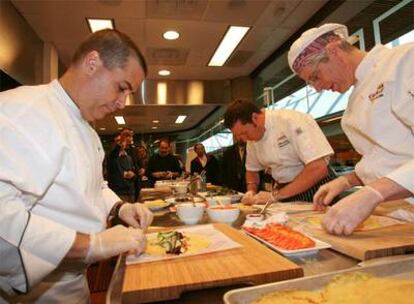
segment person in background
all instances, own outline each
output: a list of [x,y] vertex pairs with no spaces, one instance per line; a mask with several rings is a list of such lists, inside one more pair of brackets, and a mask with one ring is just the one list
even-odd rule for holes
[[121,133],[125,133],[128,134],[127,139],[126,148],[125,146],[125,151],[131,158],[133,166],[133,171],[134,175],[133,179],[134,183],[134,194],[133,201],[137,201],[140,191],[140,185],[138,175],[139,164],[138,163],[138,157],[136,148],[134,144],[134,132],[131,128],[124,127],[121,131]]
[[147,174],[147,170],[149,159],[148,153],[146,148],[143,146],[139,146],[135,149],[137,150],[138,164],[138,174],[139,178],[140,188],[146,188],[150,187],[150,183]]
[[133,134],[132,130],[124,128],[120,133],[118,142],[114,146],[114,147],[107,157],[107,175],[108,185],[123,201],[134,202],[137,189],[136,186],[136,169],[132,157],[127,152],[127,147],[131,145]]
[[[139,50],[129,37],[117,30],[103,30],[90,35],[78,48],[68,69],[62,77],[44,85],[20,87],[0,93],[0,252],[1,260],[0,266],[0,302],[27,303],[89,303],[89,290],[85,274],[88,264],[130,251],[140,253],[146,248],[144,230],[151,222],[153,217],[151,212],[140,204],[124,203],[107,185],[102,176],[103,149],[99,137],[90,124],[123,107],[127,96],[138,89],[146,74],[146,64]],[[107,229],[107,221],[117,217],[132,227],[116,226]]]
[[169,139],[161,139],[159,143],[159,153],[154,155],[149,159],[148,166],[148,175],[151,179],[153,184],[158,180],[162,180],[171,179],[175,178],[181,175],[182,170],[180,165],[176,157],[171,154],[171,145]]
[[[313,28],[303,33],[299,39],[292,44],[288,55],[289,65],[297,75],[318,90],[331,90],[344,94],[352,85],[354,87],[341,121],[342,128],[357,152],[363,156],[356,165],[355,171],[339,178],[321,187],[314,197],[314,205],[319,211],[331,203],[332,199],[344,191],[354,186],[361,185],[361,189],[341,200],[326,213],[322,222],[328,232],[340,235],[348,235],[373,212],[376,206],[385,200],[410,197],[409,202],[414,202],[414,134],[414,44],[410,43],[389,49],[382,45],[377,45],[368,53],[359,49],[348,42],[348,30],[343,24],[326,24],[317,28]],[[413,219],[414,215],[408,215]]]
[[232,132],[237,141],[247,141],[246,176],[247,191],[242,200],[244,204],[264,203],[273,198],[270,191],[257,192],[260,179],[258,172],[267,168],[271,168],[271,173],[278,189],[278,199],[288,201],[305,201],[312,202],[313,195],[319,186],[335,178],[334,174],[328,167],[329,159],[333,151],[326,138],[313,118],[307,114],[290,110],[260,110],[256,105],[247,101],[238,100],[229,105],[224,117],[224,123]]
[[220,175],[219,165],[217,159],[212,155],[206,155],[204,144],[198,143],[194,145],[194,150],[197,155],[191,162],[191,174],[198,173],[199,175],[202,171],[206,171],[206,182],[216,185],[220,185],[219,173]]
[[236,141],[233,145],[229,147],[224,151],[223,155],[221,171],[222,173],[222,183],[225,187],[244,193],[246,192],[246,177],[245,175],[246,171],[245,167],[246,157],[246,143],[242,141]]

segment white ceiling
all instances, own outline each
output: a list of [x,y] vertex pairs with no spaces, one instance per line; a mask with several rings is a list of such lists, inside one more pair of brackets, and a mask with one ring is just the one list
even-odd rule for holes
[[[85,18],[113,18],[117,29],[129,35],[137,44],[146,58],[149,69],[148,79],[156,80],[163,78],[157,74],[160,69],[168,68],[171,72],[169,80],[228,80],[248,75],[327,2],[327,0],[113,0],[79,0],[75,1],[61,0],[12,0],[13,4],[42,40],[55,46],[62,63],[67,66],[77,46],[90,32]],[[129,117],[127,124],[138,119],[128,112],[137,113],[136,108],[146,114],[140,116],[148,125],[137,122],[133,128],[137,133],[153,133],[184,130],[199,125],[212,111],[215,106],[211,105],[180,107],[190,119],[186,123],[180,126],[171,125],[171,121],[176,119],[166,105],[158,109],[154,106],[146,109],[142,107],[128,106],[119,113]],[[208,67],[207,64],[229,25],[251,26],[252,28],[224,67]],[[114,122],[113,115],[96,124],[98,133],[109,134],[117,132],[118,127]],[[178,40],[168,41],[162,38],[162,32],[172,29],[177,30],[181,35]],[[151,129],[153,119],[161,120],[158,130]],[[105,131],[99,130],[105,126]]]
[[[63,63],[67,66],[78,44],[90,33],[85,18],[113,18],[117,29],[131,36],[140,48],[149,63],[149,79],[161,78],[157,73],[160,68],[169,68],[172,73],[169,79],[195,79],[199,80],[212,79],[228,79],[247,75],[276,49],[324,4],[327,0],[165,0],[51,0],[11,0],[15,6],[29,23],[43,41],[52,43],[56,48]],[[221,67],[206,67],[209,60],[229,25],[251,26],[252,28],[234,54],[229,66]],[[162,33],[169,29],[174,29],[181,33],[179,40],[169,41],[162,38]],[[243,58],[237,60],[238,55]]]

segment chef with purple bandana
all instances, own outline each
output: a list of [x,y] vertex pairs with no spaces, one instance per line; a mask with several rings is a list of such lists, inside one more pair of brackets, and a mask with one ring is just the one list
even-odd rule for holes
[[[343,24],[326,24],[305,32],[291,46],[288,56],[289,65],[298,76],[318,91],[329,90],[344,93],[352,86],[354,87],[341,122],[342,128],[356,150],[362,157],[352,173],[338,178],[320,187],[314,197],[314,209],[323,210],[339,194],[354,186],[363,186],[361,189],[341,200],[327,212],[323,219],[323,225],[328,232],[339,235],[350,235],[360,223],[366,219],[382,201],[407,197],[408,202],[414,203],[414,68],[414,44],[410,43],[390,49],[382,45],[377,45],[369,52],[362,51],[349,43],[348,30]],[[414,221],[414,214],[394,214]]]

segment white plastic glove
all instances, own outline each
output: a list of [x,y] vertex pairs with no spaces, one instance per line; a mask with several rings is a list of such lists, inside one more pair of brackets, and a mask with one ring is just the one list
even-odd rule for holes
[[102,260],[130,251],[133,253],[138,254],[144,251],[146,242],[145,235],[141,229],[128,228],[121,225],[117,225],[113,227],[98,233],[90,235],[90,241],[87,255],[84,262],[88,264]]
[[139,228],[144,229],[148,227],[152,223],[153,219],[153,215],[151,211],[141,203],[133,203],[135,204],[128,203],[124,203],[121,207],[117,216],[127,224],[135,228]]
[[385,200],[380,192],[369,186],[365,186],[356,192],[346,197],[330,208],[322,220],[322,225],[329,233],[339,235],[350,235],[374,210],[378,204]]
[[271,193],[272,192],[265,191],[261,191],[255,195],[253,199],[254,200],[254,204],[264,204],[268,202],[268,201],[273,199]]
[[243,196],[241,200],[241,203],[245,205],[250,205],[254,204],[254,200],[255,192],[251,191],[247,191]]
[[321,211],[325,210],[326,206],[330,204],[335,197],[344,191],[352,187],[347,178],[343,176],[341,176],[321,186],[315,194],[313,198],[313,205],[315,210]]

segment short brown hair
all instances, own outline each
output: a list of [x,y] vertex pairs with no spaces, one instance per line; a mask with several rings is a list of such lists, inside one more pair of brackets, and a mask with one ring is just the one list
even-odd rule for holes
[[137,46],[128,36],[123,33],[116,30],[106,29],[91,34],[80,45],[74,55],[72,60],[72,64],[78,63],[85,55],[94,50],[98,52],[100,57],[102,60],[105,67],[111,70],[115,68],[125,68],[129,55],[133,56],[139,63],[143,70],[145,75],[147,74],[147,66],[144,58]]
[[160,146],[162,142],[167,143],[170,147],[171,145],[171,143],[169,139],[167,138],[162,138],[159,140],[159,144]]
[[243,124],[250,123],[252,122],[252,113],[261,113],[260,109],[253,103],[248,101],[242,100],[237,100],[232,103],[228,107],[224,116],[224,126],[230,129],[235,125],[238,120]]

